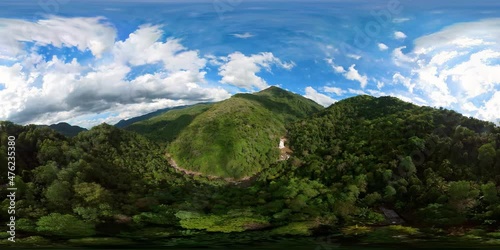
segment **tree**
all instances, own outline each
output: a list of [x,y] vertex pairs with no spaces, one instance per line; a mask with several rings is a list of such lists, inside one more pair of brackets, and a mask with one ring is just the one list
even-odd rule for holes
[[488,203],[489,204],[495,204],[497,203],[499,199],[496,185],[492,182],[488,182],[487,184],[483,184],[481,187],[481,190],[484,196],[484,201]]
[[481,146],[478,150],[478,158],[480,167],[479,168],[481,174],[485,174],[489,172],[493,166],[496,156],[496,152],[493,143],[489,143]]
[[55,210],[61,211],[65,208],[69,207],[71,200],[72,197],[71,186],[67,181],[62,181],[56,180],[46,189],[45,194],[45,196],[51,205],[51,206],[55,208]]
[[95,233],[94,225],[83,221],[72,215],[66,214],[53,213],[49,215],[41,217],[37,222],[37,231],[45,235],[52,236],[57,236],[65,238],[82,237],[88,237],[94,235]]
[[472,186],[471,186],[470,182],[466,181],[458,181],[456,182],[452,182],[450,183],[448,192],[450,205],[459,213],[464,213],[475,206],[477,202],[477,198],[480,192]]
[[392,200],[393,198],[397,193],[395,189],[395,188],[390,185],[388,185],[384,190],[384,199],[388,200]]
[[34,179],[36,183],[47,185],[50,185],[53,181],[57,179],[57,174],[59,171],[59,169],[56,162],[52,161],[51,161],[46,164],[38,167],[33,170]]

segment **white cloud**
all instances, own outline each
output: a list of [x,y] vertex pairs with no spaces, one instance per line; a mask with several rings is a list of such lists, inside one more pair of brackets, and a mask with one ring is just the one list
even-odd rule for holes
[[496,91],[492,97],[482,106],[478,112],[478,114],[479,118],[495,122],[500,122],[500,117],[499,113],[500,107],[500,91]]
[[452,59],[459,55],[460,54],[456,51],[443,51],[432,57],[432,58],[429,63],[429,64],[442,65]]
[[182,45],[178,39],[169,39],[165,42],[161,42],[160,39],[163,34],[160,26],[143,26],[134,32],[124,41],[118,41],[113,51],[115,60],[123,64],[129,64],[135,66],[162,62],[165,69],[169,72],[175,72],[181,70],[197,71],[205,67],[206,63],[206,59],[200,58],[198,52],[193,50],[188,50]]
[[[413,50],[403,54],[404,47],[398,48],[393,51],[393,61],[395,65],[400,66],[401,71],[393,75],[393,82],[406,86],[411,96],[411,100],[415,101],[417,96],[424,99],[429,105],[447,107],[483,119],[494,121],[500,117],[498,104],[500,97],[500,44],[497,39],[500,35],[500,19],[488,19],[475,22],[460,23],[447,27],[435,33],[418,38],[414,41],[415,45]],[[491,99],[487,99],[488,93],[492,93]],[[483,106],[473,105],[482,102]]]
[[479,95],[489,92],[494,91],[495,85],[500,85],[500,64],[494,65],[490,65],[489,61],[493,59],[500,59],[500,52],[487,49],[470,55],[470,59],[452,67],[451,69],[442,71],[441,74],[445,77],[450,77],[453,82],[458,83],[461,88],[464,92],[467,98],[473,98]]
[[354,54],[347,54],[347,57],[357,60],[361,59],[362,57],[362,56]]
[[320,93],[310,86],[309,86],[305,88],[305,93],[304,97],[308,98],[325,107],[327,107],[336,102],[336,100],[326,95]]
[[480,109],[478,108],[471,102],[466,102],[461,105],[461,109],[467,112],[479,111],[478,110]]
[[[413,93],[413,89],[415,88],[415,84],[411,82],[411,79],[403,76],[401,73],[398,72],[393,75],[393,81],[394,83],[398,83],[402,84],[407,88],[410,93]],[[382,85],[383,87],[383,84]]]
[[377,87],[379,90],[384,87],[385,84],[383,82],[379,81],[377,81]]
[[349,93],[359,95],[367,95],[367,93],[359,89],[355,89],[349,88],[348,91]]
[[272,53],[268,52],[246,56],[240,52],[234,52],[224,59],[227,62],[219,68],[219,75],[222,76],[221,83],[232,85],[249,90],[259,89],[260,90],[268,87],[268,83],[263,79],[256,75],[263,69],[264,69],[270,72],[273,65],[289,70],[293,68],[294,64],[282,62],[279,58],[275,57]]
[[32,22],[19,19],[0,19],[0,55],[10,57],[14,57],[23,52],[23,42],[33,42],[39,46],[52,45],[58,48],[65,47],[76,47],[81,51],[90,50],[92,54],[99,58],[105,52],[112,48],[114,44],[116,35],[115,29],[105,22],[103,18],[98,17],[94,18],[74,18],[50,17],[50,18]]
[[393,21],[393,23],[401,23],[406,22],[412,20],[409,18],[394,18]]
[[461,48],[466,48],[478,46],[483,45],[490,45],[495,44],[490,42],[486,42],[482,39],[476,39],[465,37],[460,37],[462,38],[458,38],[452,41],[451,42],[452,45],[455,45]]
[[341,66],[335,64],[333,60],[333,58],[329,58],[325,59],[327,62],[332,68],[336,73],[344,73],[345,71],[345,69]]
[[358,71],[355,68],[356,65],[354,64],[350,66],[348,70],[344,75],[348,80],[356,81],[360,82],[361,86],[361,88],[365,88],[367,84],[368,79],[366,75],[360,75]]
[[339,96],[346,92],[340,88],[336,87],[331,87],[325,86],[323,89],[323,91],[329,93],[333,93],[337,95],[338,96]]
[[382,51],[388,50],[389,47],[383,43],[379,43],[378,46],[379,50]]
[[[97,49],[95,56],[83,64],[75,58],[62,58],[55,56],[47,60],[37,53],[37,48],[17,54],[13,65],[0,65],[0,101],[0,120],[11,120],[18,123],[54,123],[62,121],[74,121],[87,127],[94,125],[101,121],[110,121],[127,118],[126,114],[134,116],[157,109],[179,104],[188,104],[204,101],[216,101],[228,98],[230,94],[222,88],[207,86],[205,82],[205,59],[199,57],[198,52],[185,48],[178,39],[168,39],[164,42],[160,40],[163,34],[158,26],[143,26],[134,32],[124,41],[117,41],[108,49],[111,53],[99,60],[97,58],[103,50]],[[75,29],[73,34],[83,34],[89,25],[95,25],[95,19],[66,19],[70,29]],[[151,73],[129,76],[134,67],[140,65],[148,66],[150,64],[161,64],[160,68]],[[106,44],[108,36],[115,37],[114,29],[112,33],[96,39],[95,44]],[[43,37],[39,39],[35,36],[35,40],[43,40],[37,47],[49,44]],[[95,118],[97,114],[116,114],[105,118]],[[64,46],[80,47],[80,44],[65,43]],[[61,35],[61,41],[72,40]],[[49,20],[38,25],[54,22]],[[52,41],[53,45],[57,47],[57,43]],[[65,30],[63,26],[58,30]]]
[[416,61],[416,58],[410,56],[403,53],[402,50],[406,48],[406,46],[401,46],[403,47],[399,47],[393,50],[392,55],[393,60],[394,62],[397,66],[401,66],[406,64],[411,63]]
[[365,88],[368,82],[368,77],[365,75],[360,75],[358,71],[355,68],[356,64],[352,64],[348,69],[347,72],[342,66],[334,64],[333,58],[328,58],[324,60],[331,66],[335,73],[342,73],[343,76],[347,79],[352,81],[356,81],[360,82],[361,86],[361,88]]
[[407,37],[408,36],[404,33],[400,31],[396,31],[394,34],[394,38],[400,40],[406,39]]
[[496,18],[492,19],[488,19],[472,22],[458,23],[447,27],[438,32],[425,36],[419,38],[415,40],[415,47],[414,51],[418,54],[423,53],[428,53],[434,50],[444,50],[451,47],[468,48],[475,46],[486,45],[497,45],[494,47],[498,48],[498,37],[500,37],[500,18]]
[[234,37],[243,39],[247,39],[253,37],[254,37],[254,35],[248,32],[247,32],[240,34],[238,33],[232,34]]

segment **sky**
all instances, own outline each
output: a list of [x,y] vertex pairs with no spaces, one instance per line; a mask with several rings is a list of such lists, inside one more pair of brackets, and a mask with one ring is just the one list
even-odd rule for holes
[[302,95],[326,107],[340,100],[357,95],[392,96],[420,105],[448,108],[479,119],[500,123],[500,1],[479,0],[460,1],[358,0],[265,1],[247,0],[189,0],[185,1],[135,0],[46,0],[42,1],[4,0],[0,2],[0,120],[8,120],[21,124],[49,124],[64,122],[88,128],[105,122],[110,124],[167,107],[224,100],[239,92],[255,92],[271,86],[277,86]]

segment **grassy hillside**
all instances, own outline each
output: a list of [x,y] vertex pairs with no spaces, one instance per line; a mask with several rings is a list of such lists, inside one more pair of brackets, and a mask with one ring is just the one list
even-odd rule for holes
[[252,175],[268,165],[279,157],[278,145],[280,136],[285,135],[285,127],[281,119],[258,103],[239,97],[234,97],[230,99],[214,105],[211,109],[201,114],[189,125],[169,147],[168,150],[180,166],[187,169],[204,173],[210,175],[239,178],[248,175]]
[[189,125],[198,115],[208,110],[213,104],[198,104],[196,105],[190,106],[177,109],[173,109],[145,120],[139,121],[125,127],[126,130],[137,132],[156,142],[164,143],[173,141],[183,129]]
[[[184,168],[210,175],[239,178],[253,175],[277,160],[279,156],[278,146],[280,137],[286,135],[285,124],[299,118],[303,118],[310,114],[319,111],[322,107],[310,100],[303,97],[275,87],[271,87],[255,94],[238,94],[225,101],[215,104],[199,115],[180,133],[178,138],[171,143],[168,150],[179,165]],[[170,129],[167,125],[166,129]]]

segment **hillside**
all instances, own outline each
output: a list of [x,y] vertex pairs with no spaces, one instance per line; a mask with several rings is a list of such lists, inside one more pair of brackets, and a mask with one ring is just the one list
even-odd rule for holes
[[321,109],[319,105],[305,98],[277,88],[272,87],[255,94],[238,94],[227,100],[215,104],[207,110],[196,117],[189,126],[182,130],[177,139],[169,145],[168,150],[178,164],[184,168],[194,171],[198,171],[204,174],[226,177],[240,178],[253,175],[277,160],[279,156],[278,144],[281,137],[286,135],[285,123],[304,117]]
[[[289,125],[289,136],[290,146],[294,151],[295,165],[300,167],[296,172],[301,177],[318,181],[328,186],[334,186],[344,195],[338,202],[343,208],[352,207],[347,214],[356,213],[355,207],[382,205],[393,207],[400,212],[411,222],[434,226],[444,226],[459,225],[466,222],[475,223],[485,220],[496,220],[500,214],[497,191],[489,189],[500,185],[500,128],[491,123],[465,117],[454,111],[415,106],[392,97],[383,97],[357,96],[339,102],[312,117]],[[479,201],[480,193],[493,192],[491,199]]]
[[206,175],[239,178],[253,175],[279,158],[278,139],[286,134],[285,124],[307,116],[322,109],[322,107],[314,102],[301,96],[276,87],[272,87],[253,94],[236,94],[232,98],[218,103],[208,104],[200,104],[168,111],[130,125],[124,128],[139,133],[156,142],[168,145],[168,151],[178,165],[186,170],[199,172]]
[[121,120],[113,126],[120,128],[125,128],[135,123],[137,123],[151,118],[162,114],[171,110],[179,109],[183,109],[189,106],[178,106],[176,107],[166,108],[157,110],[153,112],[143,115],[135,117],[129,119]]
[[[171,109],[168,111],[138,122],[133,123],[123,128],[125,129],[136,132],[158,143],[163,143],[172,142],[184,128],[185,128],[200,114],[208,110],[213,104],[197,104],[191,106],[175,109]],[[134,120],[134,118],[129,120]]]
[[[497,239],[500,228],[500,128],[492,123],[465,117],[453,111],[413,105],[392,97],[359,96],[339,101],[328,108],[291,122],[285,122],[289,114],[277,113],[277,107],[265,108],[264,104],[292,101],[294,96],[274,89],[252,94],[237,95],[223,102],[169,111],[155,118],[171,123],[183,115],[192,114],[168,148],[177,161],[186,164],[209,162],[208,168],[224,162],[224,167],[199,169],[208,173],[242,175],[240,169],[259,172],[252,180],[241,185],[201,176],[190,176],[177,172],[165,158],[165,148],[139,134],[103,124],[69,138],[47,128],[32,125],[22,126],[0,121],[0,150],[7,152],[8,136],[16,137],[16,214],[19,218],[16,225],[19,242],[41,245],[51,242],[77,242],[97,244],[115,240],[139,242],[160,240],[198,242],[206,237],[216,242],[227,238],[261,242],[276,236],[294,238],[298,236],[332,236],[332,240],[373,244],[410,242],[410,244],[446,239],[450,242],[469,243],[474,246],[500,244]],[[273,150],[277,150],[279,138],[286,132],[293,154],[289,160],[277,162]],[[402,217],[406,225],[383,226],[393,223],[385,218],[387,213]],[[8,182],[7,167],[0,171],[0,186]],[[9,205],[8,190],[1,189],[4,210]],[[8,154],[1,154],[0,164],[7,166]],[[1,223],[8,223],[8,213],[0,216]],[[291,106],[286,110],[309,110]],[[280,99],[274,91],[285,94]]]
[[67,123],[63,122],[61,122],[61,123],[49,125],[50,126],[42,125],[40,126],[43,127],[47,127],[53,130],[58,132],[63,135],[69,137],[73,137],[79,134],[80,132],[87,131],[87,129],[77,126],[71,125]]

